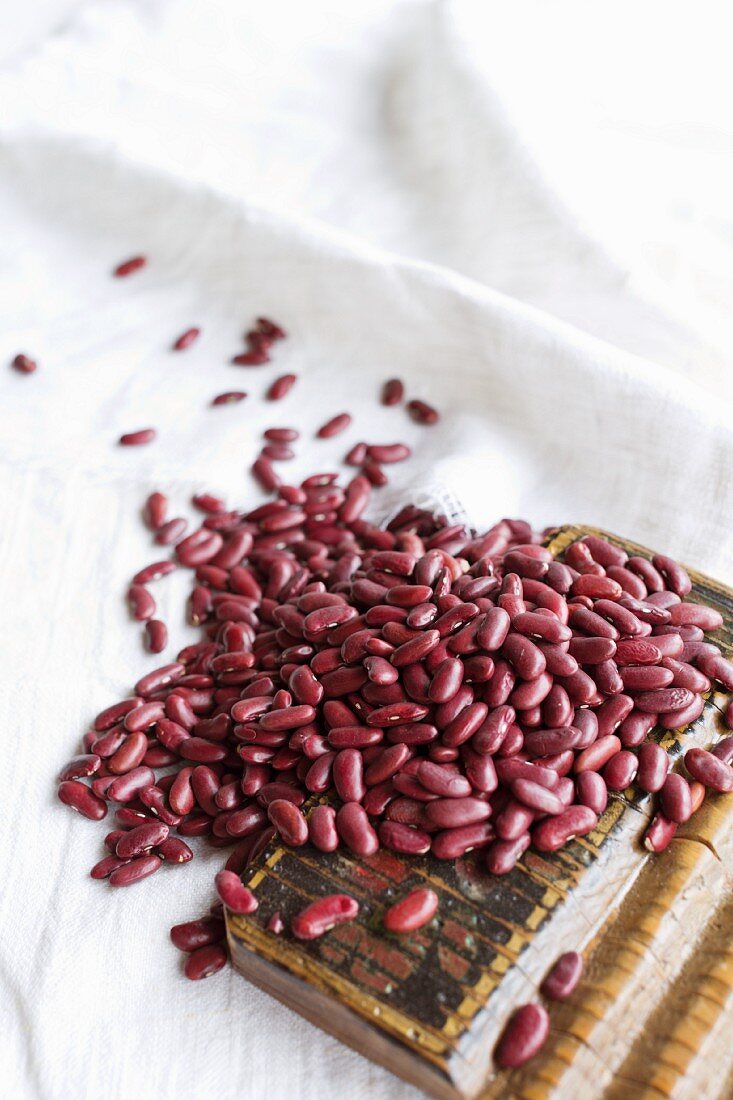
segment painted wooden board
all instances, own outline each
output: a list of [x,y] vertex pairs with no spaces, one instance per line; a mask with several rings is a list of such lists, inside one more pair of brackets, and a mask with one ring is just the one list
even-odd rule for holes
[[[453,862],[381,851],[364,861],[342,851],[325,856],[309,846],[291,851],[274,841],[244,876],[261,903],[252,917],[226,917],[233,964],[249,979],[321,1027],[435,1097],[475,1097],[526,1100],[642,1100],[664,1097],[731,1100],[733,1091],[733,795],[710,797],[662,855],[650,856],[639,843],[650,816],[650,797],[631,790],[612,797],[595,831],[552,855],[527,851],[511,874],[497,879],[484,870],[479,852]],[[587,959],[584,979],[570,1000],[550,1007],[551,1033],[543,1052],[520,1071],[498,1072],[491,1054],[506,1021],[517,1006],[537,998],[537,988],[554,958],[573,948]],[[337,891],[352,894],[361,904],[358,919],[306,944],[287,933],[290,918],[315,898]],[[434,922],[408,937],[391,936],[380,927],[383,909],[416,885],[428,885],[439,894],[440,906]],[[695,743],[706,747],[725,734],[721,712],[728,698],[713,693],[699,719],[687,730],[653,734],[673,756]],[[715,639],[727,656],[733,655],[733,591],[691,570],[694,600],[719,608],[726,622]],[[581,534],[599,534],[633,553],[651,556],[648,550],[591,527],[560,528],[548,545],[556,557]],[[287,931],[276,937],[264,927],[274,911],[282,913]]]

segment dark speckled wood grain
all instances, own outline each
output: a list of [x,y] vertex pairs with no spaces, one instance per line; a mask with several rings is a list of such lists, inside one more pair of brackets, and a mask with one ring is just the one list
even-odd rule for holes
[[[479,852],[454,863],[381,851],[364,861],[340,851],[326,856],[307,846],[294,852],[273,843],[243,877],[261,902],[253,916],[227,918],[233,964],[248,978],[315,1023],[434,1096],[539,1097],[585,1100],[612,1096],[625,1080],[626,1096],[681,1096],[730,1097],[725,1058],[712,1081],[689,1068],[689,1040],[682,1036],[670,1056],[668,1030],[654,1026],[654,1004],[678,995],[686,1005],[695,991],[695,941],[682,943],[676,919],[672,921],[678,940],[668,974],[658,963],[657,952],[670,950],[669,912],[709,893],[707,919],[731,902],[733,851],[728,865],[727,848],[733,796],[719,797],[686,827],[689,839],[675,840],[662,857],[649,857],[639,842],[650,816],[651,799],[632,790],[613,797],[595,832],[550,855],[527,851],[512,874],[496,879],[484,871]],[[572,948],[586,956],[586,977],[568,1003],[550,1007],[551,1035],[544,1052],[522,1071],[497,1072],[490,1056],[504,1024],[515,1007],[537,997],[537,989],[555,957]],[[291,917],[311,900],[335,891],[349,893],[360,902],[359,918],[310,943],[296,942],[288,932]],[[424,928],[403,938],[387,934],[380,925],[384,908],[417,885],[431,885],[441,900],[436,918]],[[687,730],[653,734],[674,757],[691,744],[708,745],[725,733],[719,712],[726,698],[714,694],[700,719]],[[726,622],[716,639],[727,656],[733,651],[733,591],[692,571],[693,599],[719,608]],[[729,997],[724,993],[695,1041],[701,1046],[717,1026],[733,1027],[733,962],[731,958]],[[651,556],[646,549],[592,528],[564,527],[548,543],[557,556],[582,533],[600,533],[629,551]],[[279,937],[265,930],[266,922],[276,909],[284,916],[285,932]],[[674,1068],[663,1090],[651,1081],[671,1059]],[[699,974],[709,974],[716,961],[707,955],[696,963]],[[638,1007],[640,979],[649,1009],[648,1021]],[[688,927],[705,927],[705,905]],[[609,1032],[614,1012],[620,1014],[617,1028]]]

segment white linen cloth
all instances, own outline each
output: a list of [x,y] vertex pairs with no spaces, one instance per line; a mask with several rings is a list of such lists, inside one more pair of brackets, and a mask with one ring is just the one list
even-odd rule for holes
[[[200,849],[192,866],[163,870],[133,890],[115,891],[86,877],[107,829],[72,815],[55,801],[52,779],[95,714],[161,661],[140,651],[140,628],[127,618],[122,595],[131,573],[157,556],[137,514],[148,491],[162,488],[185,515],[190,492],[209,487],[236,504],[257,497],[247,472],[264,426],[291,423],[304,429],[292,478],[335,463],[354,440],[407,441],[416,449],[376,506],[378,515],[417,493],[463,511],[478,527],[508,513],[543,523],[584,520],[624,534],[732,581],[733,448],[725,324],[701,331],[696,321],[716,315],[715,294],[688,293],[685,309],[654,304],[652,267],[625,266],[576,219],[539,169],[525,131],[513,130],[511,80],[496,94],[491,79],[509,68],[499,49],[514,33],[498,6],[458,4],[279,4],[243,14],[237,3],[111,1],[83,8],[66,30],[0,72],[0,364],[24,349],[41,363],[32,378],[2,369],[0,588],[6,680],[0,703],[4,745],[0,968],[2,1096],[56,1100],[114,1097],[259,1098],[414,1097],[417,1092],[304,1022],[229,971],[196,986],[183,978],[166,929],[207,909],[221,855]],[[267,368],[239,370],[227,364],[253,316],[264,313],[284,323],[290,335]],[[381,381],[394,374],[443,411],[440,426],[425,430],[375,401]],[[175,650],[194,635],[181,619],[187,577],[175,575],[153,586]],[[314,426],[347,407],[356,415],[347,437],[311,443]],[[298,385],[280,405],[259,400],[270,379],[288,369],[300,374]],[[131,451],[114,446],[120,432],[150,425],[160,430],[155,445]],[[124,282],[108,277],[113,264],[141,250],[150,267]],[[203,328],[202,340],[181,355],[169,352],[171,340],[193,323]],[[242,405],[211,409],[213,394],[240,387],[251,394]],[[494,39],[477,34],[490,12]],[[684,377],[700,370],[706,391]]]

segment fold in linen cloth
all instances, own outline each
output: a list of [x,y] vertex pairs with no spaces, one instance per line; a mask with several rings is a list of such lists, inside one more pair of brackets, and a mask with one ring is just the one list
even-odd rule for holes
[[[5,826],[0,837],[0,977],[3,1014],[0,1043],[7,1096],[61,1100],[105,1096],[327,1100],[418,1097],[418,1092],[323,1034],[228,970],[198,986],[183,979],[167,928],[207,910],[221,854],[200,849],[186,869],[166,869],[133,891],[113,891],[87,877],[106,829],[73,816],[54,800],[52,779],[97,711],[123,694],[161,659],[141,653],[140,627],[127,619],[123,598],[129,576],[155,556],[138,514],[146,494],[160,488],[185,515],[191,493],[207,487],[237,505],[260,497],[247,472],[266,425],[291,423],[303,432],[288,479],[337,464],[354,441],[407,441],[416,452],[375,499],[374,518],[384,518],[404,499],[434,501],[479,527],[509,513],[538,523],[594,523],[676,556],[724,580],[733,580],[733,440],[729,405],[669,370],[604,343],[566,323],[583,265],[574,270],[561,320],[444,267],[398,256],[326,225],[313,209],[263,209],[266,144],[251,171],[262,193],[222,185],[236,132],[230,121],[206,141],[207,93],[219,107],[213,56],[199,45],[195,92],[188,100],[170,67],[194,54],[193,35],[215,21],[223,66],[231,75],[244,48],[234,7],[117,3],[85,9],[77,26],[0,79],[5,108],[0,138],[0,360],[24,349],[41,363],[35,376],[2,372],[0,587],[7,679],[0,706],[4,743]],[[228,365],[254,315],[271,315],[289,331],[269,366],[248,370]],[[442,411],[440,423],[428,429],[377,403],[380,386],[391,375]],[[174,575],[155,584],[155,595],[171,633],[171,653],[195,635],[181,620],[186,577]],[[270,121],[273,149],[308,150],[309,134],[292,130],[283,99]],[[319,97],[287,77],[289,54],[272,44],[273,86],[289,87],[293,116],[302,118],[298,95]],[[269,123],[252,100],[253,69],[242,63],[241,100],[228,105],[247,141],[246,111]],[[355,414],[349,433],[325,442],[313,439],[316,426],[344,409]],[[350,164],[340,181],[365,222],[372,193],[357,189],[359,164]],[[287,370],[300,376],[289,396],[275,405],[260,400],[271,379]],[[147,268],[124,282],[109,278],[113,265],[139,251],[151,257]],[[137,450],[116,447],[121,432],[155,425],[157,443]],[[239,387],[250,392],[243,404],[211,409],[212,395]],[[170,353],[172,339],[195,323],[202,338],[185,353]],[[318,163],[305,160],[299,188],[318,194]],[[265,34],[247,47],[247,60],[262,58],[269,39]],[[550,264],[562,251],[560,229],[547,244]],[[393,225],[403,225],[412,204],[393,206]],[[313,40],[328,42],[335,32],[317,22]],[[633,329],[621,294],[618,315]],[[188,126],[187,163],[179,147]]]

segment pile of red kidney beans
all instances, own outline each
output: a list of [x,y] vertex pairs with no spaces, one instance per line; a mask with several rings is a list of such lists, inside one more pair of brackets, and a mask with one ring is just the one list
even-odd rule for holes
[[[203,522],[190,534],[159,492],[148,498],[144,515],[158,545],[171,546],[172,556],[137,572],[128,593],[134,618],[146,623],[148,646],[155,653],[167,646],[167,630],[156,617],[152,585],[177,568],[192,570],[189,619],[201,627],[201,640],[138,681],[129,697],[100,712],[83,738],[84,751],[61,771],[59,799],[88,818],[103,820],[112,808],[114,824],[92,876],[123,887],[192,857],[191,837],[228,850],[226,869],[217,879],[221,899],[237,912],[253,912],[258,904],[239,877],[277,835],[284,844],[371,857],[379,848],[455,861],[473,849],[488,874],[506,875],[529,846],[547,853],[595,830],[610,793],[636,787],[657,796],[657,809],[644,837],[647,848],[660,852],[710,792],[733,791],[733,737],[686,752],[679,772],[650,734],[689,725],[699,716],[714,684],[733,692],[733,667],[706,636],[723,625],[718,611],[688,600],[692,585],[683,567],[665,556],[635,557],[593,535],[570,544],[560,562],[543,546],[548,537],[521,520],[503,519],[486,531],[474,532],[408,503],[382,528],[364,519],[379,479],[363,470],[344,481],[335,473],[317,473],[296,485],[271,482],[272,500],[241,511],[206,493],[193,498]],[[186,974],[199,979],[225,965],[221,903],[210,916],[173,929],[173,942],[187,953]],[[433,898],[420,897],[391,919],[393,935],[435,918]],[[356,914],[348,899],[330,905],[334,919],[300,923],[323,931]],[[297,430],[268,428],[265,446],[293,442]],[[399,404],[404,389],[392,379],[382,400]],[[503,1055],[502,1065],[526,1061],[524,1049]],[[368,444],[362,444],[356,461],[376,464]],[[284,931],[278,915],[269,924],[274,935]]]

